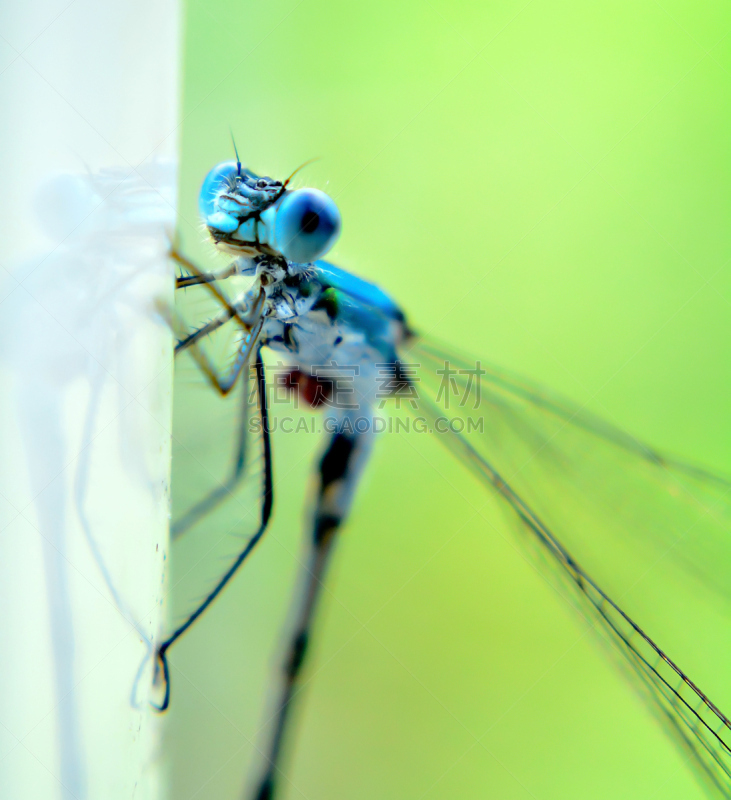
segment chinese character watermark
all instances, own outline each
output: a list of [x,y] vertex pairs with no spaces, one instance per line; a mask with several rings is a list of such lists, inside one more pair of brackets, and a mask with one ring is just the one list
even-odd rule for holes
[[[465,406],[469,397],[474,396],[474,409],[479,408],[481,396],[481,385],[480,376],[485,375],[486,371],[481,367],[481,363],[477,361],[474,369],[461,368],[457,369],[451,366],[448,360],[444,360],[444,367],[436,370],[436,374],[442,376],[436,399],[437,405],[442,399],[445,410],[450,408],[450,396],[460,397],[458,405],[460,408]],[[466,380],[458,381],[456,375],[467,376]]]

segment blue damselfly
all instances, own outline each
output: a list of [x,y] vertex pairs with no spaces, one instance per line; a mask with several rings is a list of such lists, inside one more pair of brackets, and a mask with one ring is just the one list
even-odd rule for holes
[[[340,215],[333,201],[317,189],[288,190],[288,183],[254,175],[237,161],[217,165],[204,180],[199,205],[206,228],[217,247],[233,255],[231,264],[219,273],[205,273],[179,252],[172,253],[181,270],[176,286],[208,294],[217,310],[211,320],[192,330],[176,315],[177,353],[187,353],[220,396],[235,394],[240,412],[236,430],[229,433],[233,455],[227,476],[176,514],[173,525],[174,551],[189,548],[185,569],[192,582],[210,581],[202,595],[190,591],[191,603],[159,649],[159,671],[164,687],[163,709],[171,699],[167,652],[219,595],[267,531],[274,503],[272,387],[324,413],[325,448],[317,463],[308,560],[304,563],[273,714],[254,795],[257,800],[273,797],[288,720],[328,562],[388,404],[397,404],[411,414],[415,425],[433,433],[503,506],[517,537],[538,567],[591,623],[713,792],[731,797],[731,724],[720,708],[717,687],[708,688],[686,663],[703,668],[714,660],[721,631],[701,620],[683,619],[684,597],[705,593],[727,605],[729,594],[729,480],[665,455],[569,401],[489,363],[462,355],[413,329],[400,307],[383,290],[321,259],[339,235]],[[250,513],[250,530],[237,529],[211,539],[207,523],[225,499],[244,492]],[[269,371],[261,350],[276,356],[279,366]],[[651,571],[654,577],[650,593],[641,579]]]

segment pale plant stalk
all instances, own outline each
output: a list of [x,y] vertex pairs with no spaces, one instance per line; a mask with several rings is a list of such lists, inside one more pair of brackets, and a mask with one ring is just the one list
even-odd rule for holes
[[164,627],[168,541],[172,381],[172,336],[158,309],[173,302],[173,277],[167,254],[175,220],[178,105],[178,6],[176,0],[115,0],[99,4],[78,0],[70,4],[6,4],[0,15],[3,41],[0,99],[8,123],[0,135],[3,187],[0,197],[0,442],[0,794],[6,798],[156,800],[164,795],[158,743],[160,720],[151,709],[154,650]]

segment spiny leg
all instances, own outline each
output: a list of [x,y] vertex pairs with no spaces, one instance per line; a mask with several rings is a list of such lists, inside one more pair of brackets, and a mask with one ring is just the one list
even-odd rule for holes
[[[252,304],[250,309],[244,310],[231,305],[216,290],[214,293],[225,307],[223,312],[206,325],[191,334],[187,332],[181,336],[182,324],[178,316],[168,311],[168,320],[175,334],[181,337],[175,348],[175,355],[187,348],[199,368],[208,379],[213,388],[222,396],[227,395],[232,389],[242,369],[247,363],[256,344],[264,322],[263,313],[265,294],[262,290]],[[205,352],[196,346],[199,339],[217,329],[231,318],[235,318],[240,327],[246,332],[245,338],[228,375],[222,375]]]
[[[175,349],[175,354],[188,349],[196,364],[219,394],[225,396],[231,391],[242,369],[247,362],[257,342],[264,320],[262,313],[264,308],[265,294],[262,290],[252,304],[250,309],[238,308],[230,303],[218,290],[214,290],[214,295],[224,308],[223,312],[200,329],[191,333],[176,310],[164,304],[158,304],[158,311],[166,321],[178,339]],[[196,345],[199,339],[215,330],[231,318],[235,318],[238,324],[246,333],[244,341],[238,352],[233,366],[227,375],[221,374],[208,356]]]
[[187,335],[176,343],[174,351],[176,355],[194,344],[200,339],[207,336],[227,322],[235,315],[226,308],[222,313],[215,317],[200,328]]
[[[211,385],[220,395],[225,396],[234,388],[239,375],[243,372],[245,384],[248,365],[251,353],[256,345],[263,321],[260,315],[263,305],[264,294],[260,292],[249,313],[251,317],[259,315],[252,328],[247,328],[238,313],[233,309],[226,309],[217,317],[206,325],[179,341],[175,349],[175,355],[190,347],[190,354]],[[172,525],[171,532],[174,539],[181,535],[231,493],[244,474],[246,434],[248,414],[248,392],[245,385],[242,394],[243,403],[240,421],[237,454],[233,471],[229,479],[192,508],[177,522]],[[207,354],[195,346],[198,340],[227,322],[232,316],[236,316],[240,326],[249,331],[231,369],[228,374],[221,374]],[[169,315],[171,326],[176,333],[182,324],[179,318]]]
[[319,486],[311,536],[311,547],[308,562],[303,567],[300,579],[302,583],[295,599],[296,621],[288,643],[282,667],[282,682],[273,720],[272,736],[266,754],[262,777],[253,796],[254,800],[273,800],[279,775],[283,744],[291,714],[293,702],[307,649],[317,605],[326,571],[339,529],[348,511],[363,466],[370,451],[371,434],[345,433],[334,433],[319,464],[318,475]]
[[236,274],[235,267],[236,266],[232,265],[221,272],[217,273],[203,273],[199,275],[185,275],[176,277],[176,289],[186,288],[197,285],[223,280]]
[[180,339],[175,349],[176,354],[194,343],[199,339],[211,333],[230,319],[235,318],[242,329],[250,334],[260,320],[263,313],[266,295],[261,286],[257,295],[248,294],[243,302],[232,303],[220,289],[215,285],[217,281],[230,276],[236,273],[236,267],[234,262],[222,273],[206,275],[199,270],[196,265],[181,254],[173,247],[170,254],[172,259],[183,265],[193,273],[190,277],[195,279],[185,285],[202,284],[213,296],[216,301],[224,310],[220,314],[200,329],[191,333],[180,334]]
[[258,304],[263,302],[262,292],[257,299],[252,309],[247,312],[231,303],[225,295],[216,285],[217,281],[235,274],[235,264],[231,264],[224,272],[217,274],[206,274],[201,272],[196,265],[173,248],[169,256],[178,263],[183,265],[192,272],[192,277],[198,279],[196,283],[203,285],[214,297],[223,308],[229,311],[232,317],[236,317],[245,329],[250,329],[251,325],[250,315],[258,316],[261,312]]
[[179,252],[175,246],[170,250],[170,257],[182,267],[188,270],[192,274],[176,277],[176,289],[185,288],[196,285],[223,280],[236,274],[236,266],[234,261],[225,269],[218,273],[203,273],[186,257]]
[[256,343],[261,327],[261,322],[252,334],[248,334],[243,347],[237,353],[233,365],[227,374],[221,373],[206,353],[202,351],[194,344],[189,350],[191,356],[212,387],[219,395],[224,396],[228,395],[234,387],[237,379],[248,360],[252,350]]
[[215,600],[252,551],[264,534],[268,525],[273,505],[273,481],[271,451],[269,432],[268,414],[266,402],[266,377],[261,352],[257,351],[255,365],[258,397],[260,409],[262,436],[262,453],[264,461],[264,481],[260,521],[259,527],[229,568],[220,578],[215,586],[198,607],[158,648],[155,676],[156,682],[162,681],[164,688],[164,699],[157,709],[162,712],[168,708],[170,696],[170,687],[169,666],[167,658],[167,651],[193,624]]

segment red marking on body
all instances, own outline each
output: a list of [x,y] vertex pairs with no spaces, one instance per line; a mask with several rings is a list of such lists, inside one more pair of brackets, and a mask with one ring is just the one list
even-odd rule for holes
[[330,402],[333,395],[333,381],[328,378],[321,378],[302,371],[297,366],[281,372],[277,380],[285,387],[297,395],[312,408],[317,408]]

